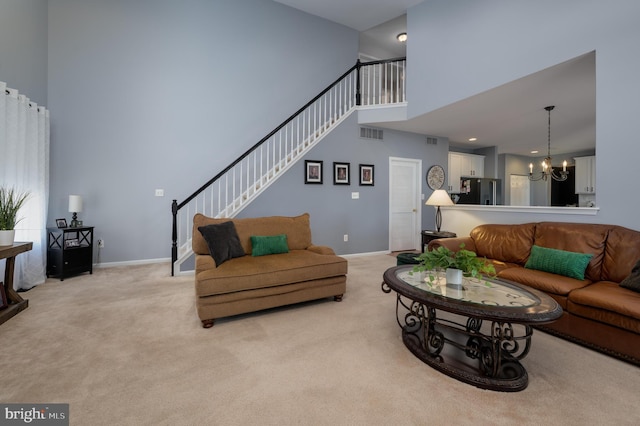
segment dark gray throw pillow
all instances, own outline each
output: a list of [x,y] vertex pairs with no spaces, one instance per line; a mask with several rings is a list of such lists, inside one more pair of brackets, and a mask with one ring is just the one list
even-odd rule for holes
[[620,284],[620,286],[640,293],[640,261],[638,261],[632,269],[631,274],[624,279]]
[[231,220],[220,224],[214,224],[198,227],[198,229],[207,243],[210,254],[214,259],[217,267],[226,261],[235,258],[244,256],[245,254],[241,244],[234,224]]

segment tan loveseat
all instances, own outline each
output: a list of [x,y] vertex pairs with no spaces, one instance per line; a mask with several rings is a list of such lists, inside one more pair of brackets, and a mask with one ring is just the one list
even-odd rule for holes
[[[556,300],[565,311],[558,321],[538,328],[635,364],[640,366],[640,293],[620,286],[640,258],[640,232],[614,225],[568,223],[554,222],[541,222],[512,225],[483,224],[473,229],[468,237],[433,240],[428,249],[443,246],[455,251],[464,243],[466,249],[471,250],[493,262],[499,277],[529,286],[545,292]],[[525,268],[533,245],[573,252],[592,254],[582,280],[539,270]]]
[[[213,219],[200,214],[194,216],[192,247],[195,254],[195,285],[197,313],[205,329],[214,325],[214,319],[322,298],[332,297],[339,302],[346,290],[347,260],[336,255],[330,247],[312,245],[309,213],[294,217],[275,216],[271,217],[231,219]],[[245,255],[228,260],[217,266],[198,227],[214,224],[220,224],[229,221],[233,222]],[[252,256],[251,236],[273,236],[285,233],[289,252],[260,256]]]

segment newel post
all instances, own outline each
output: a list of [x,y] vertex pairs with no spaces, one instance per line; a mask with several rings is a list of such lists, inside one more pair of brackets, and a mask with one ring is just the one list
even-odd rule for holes
[[356,79],[356,97],[355,99],[357,107],[361,105],[361,61],[358,59],[356,63],[356,68],[357,72]]
[[178,250],[177,245],[177,217],[178,207],[177,200],[174,199],[172,203],[172,214],[173,218],[172,227],[172,239],[171,260],[172,258],[171,265],[171,276],[174,276],[174,266],[177,259]]

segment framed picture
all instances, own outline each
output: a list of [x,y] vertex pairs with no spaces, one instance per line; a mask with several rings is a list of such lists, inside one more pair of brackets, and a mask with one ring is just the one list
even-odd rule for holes
[[60,218],[62,219],[56,219],[56,224],[58,228],[67,228],[67,223],[65,218]]
[[333,165],[333,175],[334,185],[350,185],[350,163],[346,163],[334,162]]
[[8,307],[8,302],[5,290],[4,285],[3,283],[0,283],[0,310],[4,309]]
[[360,178],[360,186],[374,186],[374,165],[359,164],[359,166],[360,174],[359,172]]
[[323,184],[323,161],[305,160],[305,184]]

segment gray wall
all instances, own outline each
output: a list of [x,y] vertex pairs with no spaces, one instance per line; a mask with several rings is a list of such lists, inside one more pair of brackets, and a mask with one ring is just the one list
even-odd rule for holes
[[[429,167],[434,164],[447,165],[448,141],[440,139],[437,145],[426,145],[426,136],[384,129],[384,141],[360,139],[356,113],[352,115],[333,131],[303,158],[323,162],[323,185],[304,185],[304,161],[299,162],[241,213],[239,217],[250,217],[270,215],[295,215],[306,212],[311,214],[313,243],[330,246],[339,254],[385,251],[389,249],[389,157],[409,158],[422,160],[422,175],[425,176]],[[349,162],[351,167],[350,186],[333,185],[333,162]],[[374,164],[374,186],[359,186],[359,164]],[[435,208],[422,204],[421,218],[423,229],[434,229]],[[425,200],[433,193],[426,184],[425,179],[421,179]],[[351,192],[359,192],[359,199],[352,200]],[[349,242],[343,242],[344,233],[349,235]]]
[[[358,54],[358,32],[274,2],[261,0],[173,0],[51,0],[49,7],[49,107],[52,115],[50,224],[58,217],[69,217],[67,202],[69,193],[84,196],[85,211],[78,216],[86,223],[96,227],[96,237],[106,241],[100,259],[103,263],[169,257],[171,244],[171,199],[181,201],[260,139],[354,64]],[[165,197],[154,197],[155,189],[164,189]]]
[[6,82],[9,87],[18,90],[35,102],[41,105],[47,105],[47,0],[1,0],[0,5],[0,81]]
[[[79,193],[85,197],[85,210],[81,216],[107,244],[100,257],[104,263],[169,257],[171,199],[183,199],[352,65],[358,53],[357,32],[270,1],[250,0],[235,1],[69,0],[4,0],[0,5],[0,78],[52,111],[50,224],[57,217],[71,217],[66,208],[68,194]],[[577,219],[613,223],[638,229],[634,214],[640,201],[619,191],[620,178],[630,180],[640,148],[635,141],[640,58],[635,53],[640,31],[634,20],[640,13],[640,4],[633,0],[507,2],[495,0],[429,0],[409,10],[408,79],[410,116],[422,114],[590,51],[597,51],[597,174],[599,216]],[[388,156],[423,158],[423,175],[431,164],[446,164],[447,142],[435,148],[421,144],[425,137],[385,130],[389,143],[379,144],[358,140],[356,123],[351,119],[308,154],[308,158],[325,161],[325,185],[303,185],[303,163],[299,163],[242,215],[310,213],[315,243],[332,245],[340,253],[368,252],[388,249]],[[330,169],[333,161],[349,161],[353,167],[351,187],[332,186]],[[356,177],[359,162],[376,165],[376,185],[372,188],[358,188]],[[527,222],[529,215],[500,217],[470,211],[463,221]],[[433,223],[433,208],[423,207],[422,218],[425,229]],[[4,34],[11,25],[27,35],[27,39]],[[572,216],[545,215],[545,220],[574,220]],[[166,189],[164,198],[153,197],[155,188]],[[446,229],[455,216],[448,211],[444,220]],[[351,191],[360,191],[361,200],[350,200]],[[348,244],[341,241],[344,233],[351,235]],[[604,171],[616,169],[616,175]]]
[[[533,2],[512,2],[497,0],[456,0],[430,0],[410,9],[408,15],[408,29],[412,41],[407,46],[408,66],[409,116],[422,114],[591,51],[596,51],[596,137],[597,201],[600,211],[593,221],[617,224],[638,229],[636,212],[640,207],[640,199],[634,195],[620,192],[620,182],[633,181],[632,174],[640,157],[640,145],[636,144],[638,105],[640,86],[637,81],[640,70],[640,56],[636,55],[640,31],[637,20],[640,15],[640,2],[633,0],[596,1],[564,0],[541,0]],[[473,212],[473,220],[484,221],[505,220],[501,217]],[[544,219],[568,221],[576,219],[567,215],[558,216],[548,215]],[[532,218],[521,213],[513,220],[526,221]]]

